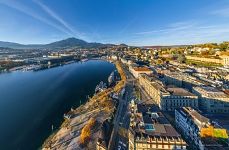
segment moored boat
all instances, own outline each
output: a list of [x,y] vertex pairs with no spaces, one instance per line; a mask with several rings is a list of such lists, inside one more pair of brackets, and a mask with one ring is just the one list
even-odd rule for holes
[[105,84],[102,80],[96,87],[95,89],[95,93],[101,92],[102,91],[107,88],[106,83]]

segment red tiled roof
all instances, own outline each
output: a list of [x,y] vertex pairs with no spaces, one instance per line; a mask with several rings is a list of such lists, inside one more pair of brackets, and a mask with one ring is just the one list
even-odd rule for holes
[[134,71],[152,71],[146,67],[136,67],[132,69],[136,70]]

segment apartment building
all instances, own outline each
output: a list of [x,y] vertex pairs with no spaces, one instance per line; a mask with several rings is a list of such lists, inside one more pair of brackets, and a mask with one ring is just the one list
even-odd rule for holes
[[169,88],[165,89],[171,94],[168,96],[162,96],[161,102],[161,106],[162,110],[172,111],[176,109],[176,108],[185,107],[189,107],[198,108],[198,96],[197,96],[190,92],[182,88],[181,88],[171,87],[173,88]]
[[185,88],[191,91],[193,86],[198,86],[206,84],[204,82],[199,80],[195,77],[191,76],[190,75],[178,72],[174,72],[168,71],[164,74],[164,80],[166,84],[169,84],[176,85],[176,86]]
[[152,99],[154,101],[158,104],[161,110],[170,111],[172,111],[176,109],[176,108],[185,107],[190,106],[188,107],[198,108],[198,96],[197,96],[183,88],[171,87],[167,87],[160,81],[154,77],[146,74],[141,74],[139,77],[139,82],[140,84]]
[[135,122],[135,126],[131,126],[129,130],[129,149],[132,150],[171,150],[175,149],[177,150],[186,149],[187,144],[186,143],[182,138],[180,135],[172,126],[158,109],[155,105],[149,105],[137,104],[137,112],[133,114],[134,118],[135,119],[131,120]]
[[189,107],[183,107],[183,108],[175,110],[175,122],[177,127],[181,130],[184,135],[186,139],[188,139],[191,144],[196,148],[200,150],[208,150],[220,148],[222,149],[226,147],[228,148],[228,137],[226,129],[219,128],[215,127],[211,124],[209,119],[205,117],[195,110]]
[[211,113],[228,113],[229,111],[229,95],[228,95],[222,91],[219,90],[213,87],[207,86],[198,86],[193,88],[193,93],[197,95],[199,99],[199,105],[200,109],[206,112]]

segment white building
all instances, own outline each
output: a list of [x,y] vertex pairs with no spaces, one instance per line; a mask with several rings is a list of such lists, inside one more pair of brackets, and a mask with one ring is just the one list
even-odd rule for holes
[[[132,117],[131,123],[132,125],[129,129],[129,150],[185,150],[187,145],[185,141],[183,140],[181,136],[173,127],[160,111],[158,109],[156,105],[137,104],[136,111],[132,111],[131,115]],[[134,108],[136,107],[131,107]]]
[[196,87],[193,87],[193,93],[195,93],[199,98],[199,106],[203,111],[211,113],[229,113],[229,96],[222,91],[219,90],[213,87],[207,86],[200,86]]
[[118,56],[114,55],[112,55],[111,58],[113,60],[118,60]]
[[141,74],[139,78],[139,82],[140,84],[152,99],[152,100],[156,102],[161,109],[167,111],[172,111],[176,109],[176,108],[185,107],[189,107],[198,108],[198,96],[197,96],[183,88],[173,87],[167,87],[160,81],[152,76],[147,75],[145,74]]
[[132,64],[132,61],[128,59],[122,58],[121,57],[121,62],[124,64],[128,65]]
[[[195,110],[190,107],[183,107],[183,108],[175,110],[175,122],[177,127],[182,131],[184,135],[189,141],[192,145],[201,150],[207,150],[213,148],[223,148],[226,144],[228,149],[227,141],[228,137],[226,129],[222,129],[213,127],[211,124],[209,119],[205,117],[200,114]],[[225,144],[219,143],[218,142],[217,138],[225,138],[226,143]],[[214,134],[214,130],[221,133],[222,137],[216,137]]]

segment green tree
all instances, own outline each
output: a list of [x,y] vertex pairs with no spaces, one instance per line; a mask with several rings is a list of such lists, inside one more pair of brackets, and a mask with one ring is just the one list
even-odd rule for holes
[[222,51],[226,51],[228,49],[229,45],[229,43],[228,42],[224,42],[219,44],[219,49]]
[[180,54],[179,56],[178,54],[177,61],[181,63],[185,63],[186,59],[186,58],[184,54]]

